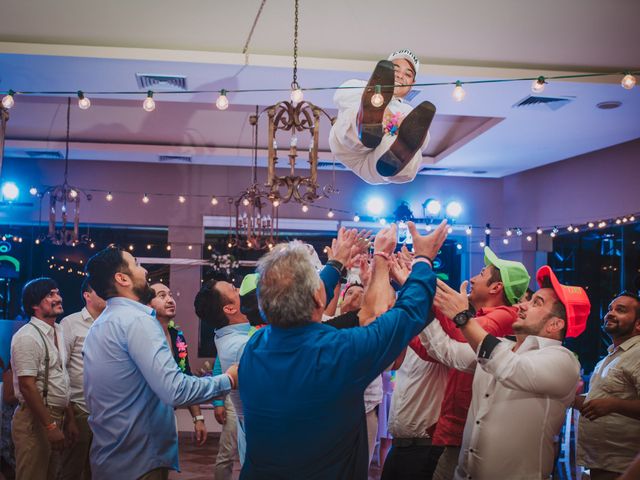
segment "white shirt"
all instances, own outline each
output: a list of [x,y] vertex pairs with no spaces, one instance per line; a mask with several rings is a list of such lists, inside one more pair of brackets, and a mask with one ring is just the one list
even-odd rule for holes
[[76,405],[85,412],[89,413],[85,400],[83,384],[83,360],[82,349],[89,329],[94,321],[86,307],[79,312],[74,313],[63,318],[60,324],[64,333],[65,347],[68,354],[67,369],[70,381],[70,401]]
[[[41,331],[46,342],[49,354],[49,371],[47,403],[51,406],[65,408],[69,402],[69,378],[66,368],[66,352],[63,332],[61,327],[55,323],[53,328],[45,322],[32,316],[30,322],[19,329],[13,337],[11,343],[11,360],[13,375],[14,388],[16,396],[20,402],[25,402],[20,390],[18,378],[22,376],[36,377],[36,385],[41,395],[44,387],[45,365],[45,348],[42,338],[34,328],[34,326]],[[54,334],[54,327],[59,347],[56,348]]]
[[449,368],[442,364],[424,361],[414,353],[412,349],[408,348],[402,365],[396,375],[396,383],[393,393],[389,418],[389,430],[395,438],[429,438],[427,430],[437,422],[445,390]]
[[365,413],[369,413],[375,409],[382,402],[383,394],[383,390],[382,377],[383,376],[379,375],[368,385],[364,392]]
[[[623,472],[629,465],[637,453],[640,443],[640,420],[613,413],[598,418],[592,421],[580,416],[578,434],[577,464],[592,468],[596,468],[616,472]],[[640,400],[640,334],[625,341],[616,348],[612,344],[609,348],[609,354],[596,365],[590,381],[590,389],[585,401],[610,397],[636,401]]]
[[429,354],[450,366],[466,372],[475,372],[472,399],[465,426],[459,462],[455,474],[455,480],[469,479],[486,480],[506,478],[539,480],[549,478],[553,470],[554,454],[554,436],[558,434],[564,421],[566,408],[572,404],[579,378],[579,364],[572,352],[562,346],[560,341],[529,335],[515,353],[512,349],[515,342],[504,339],[493,350],[489,359],[479,358],[468,344],[457,342],[448,337],[438,322],[434,321],[427,328],[429,343],[427,347]]

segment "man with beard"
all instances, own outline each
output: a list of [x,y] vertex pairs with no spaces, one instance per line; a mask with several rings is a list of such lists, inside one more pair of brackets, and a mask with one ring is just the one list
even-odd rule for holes
[[604,318],[604,329],[614,342],[608,349],[608,355],[599,362],[595,368],[590,381],[590,389],[586,397],[576,397],[576,406],[580,411],[577,464],[589,467],[592,480],[605,480],[617,478],[630,465],[638,451],[638,445],[640,437],[640,298],[633,293],[623,292],[612,301]]
[[512,326],[517,341],[496,337],[483,329],[469,310],[469,301],[464,288],[458,293],[439,280],[434,304],[459,327],[469,344],[456,342],[445,333],[439,322],[432,322],[426,329],[428,340],[427,349],[430,355],[448,366],[474,374],[472,399],[465,426],[461,450],[454,478],[458,480],[466,479],[489,480],[501,478],[534,479],[549,478],[552,473],[555,453],[554,440],[564,422],[566,409],[574,400],[580,365],[572,352],[561,345],[565,337],[576,337],[584,331],[591,304],[585,291],[579,287],[561,285],[549,266],[542,266],[537,273],[537,280],[540,287],[529,302],[518,303],[518,317]]
[[154,317],[155,312],[147,305],[155,295],[146,280],[147,271],[127,252],[111,246],[93,256],[88,262],[86,268],[90,285],[100,297],[106,300],[106,309],[91,327],[84,344],[84,385],[87,404],[90,412],[89,423],[94,435],[90,455],[92,475],[95,480],[119,478],[153,480],[167,480],[169,470],[178,470],[178,444],[173,407],[203,403],[228,392],[237,385],[237,369],[233,366],[223,375],[200,378],[186,375],[177,367],[161,327]]
[[62,328],[56,324],[56,318],[63,313],[62,298],[55,281],[50,278],[40,278],[29,281],[24,287],[22,293],[23,308],[30,321],[16,332],[11,341],[11,360],[14,390],[19,403],[14,415],[12,426],[12,435],[15,446],[16,460],[16,478],[41,480],[58,477],[61,464],[61,452],[66,441],[75,441],[77,430],[73,421],[74,432],[63,429],[65,413],[72,417],[74,412],[69,407],[69,378],[66,367],[67,355]]

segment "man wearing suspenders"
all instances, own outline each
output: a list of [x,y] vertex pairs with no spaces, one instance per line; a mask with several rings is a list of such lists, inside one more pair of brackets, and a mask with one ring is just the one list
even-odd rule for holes
[[16,476],[20,479],[38,480],[53,479],[58,475],[61,459],[60,454],[65,442],[73,442],[77,433],[74,422],[70,421],[66,439],[63,431],[69,400],[69,378],[65,367],[67,358],[61,326],[55,323],[56,318],[63,313],[62,300],[56,282],[49,278],[40,278],[29,281],[23,288],[22,297],[24,311],[32,319],[13,336],[11,344],[11,357],[14,387],[19,404],[13,418],[12,431],[16,454]]

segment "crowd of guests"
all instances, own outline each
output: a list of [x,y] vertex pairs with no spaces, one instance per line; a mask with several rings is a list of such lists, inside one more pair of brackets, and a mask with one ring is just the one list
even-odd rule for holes
[[[206,281],[193,301],[197,316],[215,329],[216,362],[211,376],[192,375],[185,336],[175,322],[177,305],[167,285],[147,283],[147,272],[129,252],[111,246],[89,259],[81,293],[86,307],[57,321],[64,313],[61,293],[52,278],[34,278],[23,287],[22,306],[30,321],[11,338],[11,365],[4,366],[3,429],[10,423],[15,455],[8,444],[2,443],[2,463],[14,468],[17,479],[167,479],[171,470],[179,470],[175,407],[190,409],[196,442],[202,446],[208,437],[200,405],[213,402],[216,419],[223,425],[214,478],[231,478],[234,456],[239,455],[242,479],[366,479],[376,446],[383,463],[382,479],[541,479],[553,477],[560,431],[571,406],[581,412],[577,434],[577,464],[589,469],[592,480],[640,477],[640,297],[627,291],[613,299],[604,318],[604,329],[613,341],[607,356],[596,366],[586,394],[581,392],[580,363],[562,341],[583,333],[590,310],[589,297],[581,287],[562,285],[547,265],[536,272],[537,292],[528,291],[531,277],[522,263],[498,258],[487,246],[483,270],[454,290],[433,272],[433,263],[447,235],[446,221],[425,237],[409,222],[414,251],[396,248],[396,225],[383,229],[371,241],[369,232],[341,229],[329,250],[329,261],[322,266],[309,246],[297,241],[277,245],[260,259],[255,273],[246,276],[239,288],[226,281]],[[395,390],[387,389],[389,372],[395,370]]]

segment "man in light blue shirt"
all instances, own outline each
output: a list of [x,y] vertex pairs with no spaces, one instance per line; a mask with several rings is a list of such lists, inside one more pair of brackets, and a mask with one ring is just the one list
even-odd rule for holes
[[210,401],[214,397],[228,393],[237,383],[237,368],[232,366],[224,375],[200,378],[185,375],[179,369],[174,360],[161,327],[154,317],[154,311],[146,305],[155,294],[146,281],[147,273],[128,252],[110,247],[93,256],[87,264],[89,283],[99,296],[106,300],[107,307],[91,327],[84,344],[84,387],[87,404],[91,413],[89,423],[94,435],[90,456],[92,473],[95,480],[119,478],[126,479],[167,479],[169,470],[178,470],[178,447],[174,413],[174,407]]

